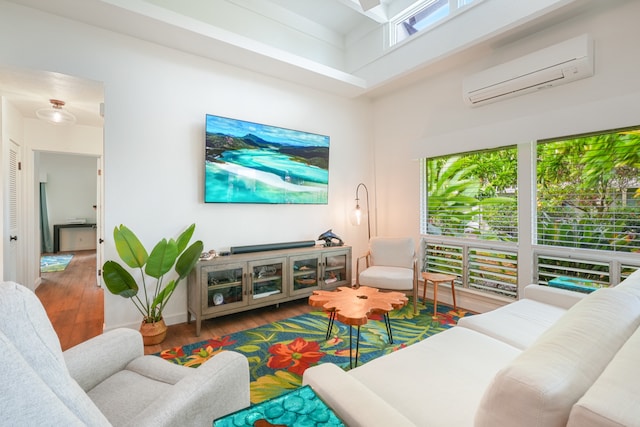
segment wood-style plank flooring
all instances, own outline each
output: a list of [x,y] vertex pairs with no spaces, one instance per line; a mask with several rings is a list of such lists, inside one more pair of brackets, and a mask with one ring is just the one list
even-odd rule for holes
[[[77,344],[102,333],[104,322],[104,289],[96,285],[96,262],[95,251],[75,251],[69,266],[62,272],[43,273],[41,283],[35,292],[43,304],[58,336],[63,350],[67,349]],[[195,323],[183,323],[169,326],[167,336],[164,342],[158,345],[145,347],[145,353],[150,354],[166,349],[218,337],[308,312],[312,310],[305,299],[285,303],[203,321],[200,337],[195,337]],[[179,286],[186,286],[185,282]],[[135,309],[132,304],[131,309]]]
[[77,344],[102,333],[104,320],[104,298],[103,291],[96,283],[96,260],[95,251],[75,251],[71,261],[63,272],[41,273],[41,283],[35,292],[40,299],[59,338],[63,351]]

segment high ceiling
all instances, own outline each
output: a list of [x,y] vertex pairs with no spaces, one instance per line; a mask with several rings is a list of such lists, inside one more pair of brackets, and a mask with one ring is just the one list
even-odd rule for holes
[[[599,0],[541,0],[537,2],[519,2],[503,14],[490,14],[491,19],[478,19],[484,9],[501,2],[475,0],[477,14],[472,26],[462,20],[454,38],[443,38],[440,28],[395,48],[382,47],[387,21],[411,6],[416,0],[85,0],[49,1],[45,0],[7,0],[15,3],[180,50],[349,97],[368,95],[412,78],[430,68],[437,68],[447,61],[467,59],[481,54],[499,40],[507,40],[517,32],[521,36],[562,19]],[[3,69],[0,63],[0,92],[11,98],[25,116],[32,117],[35,110],[46,106],[50,97],[66,100],[68,110],[75,114],[80,124],[102,125],[98,107],[103,98],[102,87],[98,82],[85,82],[70,77],[29,72],[22,74],[10,69]],[[457,19],[450,19],[442,27],[455,26]],[[466,19],[471,19],[471,14],[460,14]]]

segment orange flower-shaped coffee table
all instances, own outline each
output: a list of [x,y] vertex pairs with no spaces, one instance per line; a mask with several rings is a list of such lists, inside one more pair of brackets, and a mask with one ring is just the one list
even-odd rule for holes
[[352,326],[358,326],[355,366],[357,362],[359,346],[360,326],[367,323],[369,314],[383,314],[389,338],[389,343],[393,342],[388,313],[392,310],[401,308],[407,304],[408,300],[405,294],[398,292],[381,292],[376,288],[361,286],[357,288],[340,287],[335,291],[329,291],[315,290],[309,298],[309,304],[314,307],[320,307],[330,313],[327,335],[328,340],[335,318],[343,323],[349,325],[350,331],[350,367],[352,367],[351,355],[352,351]]

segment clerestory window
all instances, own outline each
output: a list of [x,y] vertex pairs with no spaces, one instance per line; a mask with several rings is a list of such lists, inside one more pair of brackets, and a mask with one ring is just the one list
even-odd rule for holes
[[[474,0],[424,0],[419,2],[408,10],[399,15],[390,21],[390,44],[394,45],[423,30],[431,27],[448,17],[452,16],[458,13],[467,6],[474,2]],[[482,0],[475,0],[476,3]]]

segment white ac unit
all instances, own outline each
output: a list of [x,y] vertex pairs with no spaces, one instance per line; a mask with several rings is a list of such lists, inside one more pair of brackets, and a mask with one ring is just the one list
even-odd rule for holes
[[463,97],[466,104],[473,106],[477,106],[493,102],[589,77],[594,74],[593,43],[589,36],[585,34],[565,41],[503,64],[485,70],[465,78],[463,82]]

